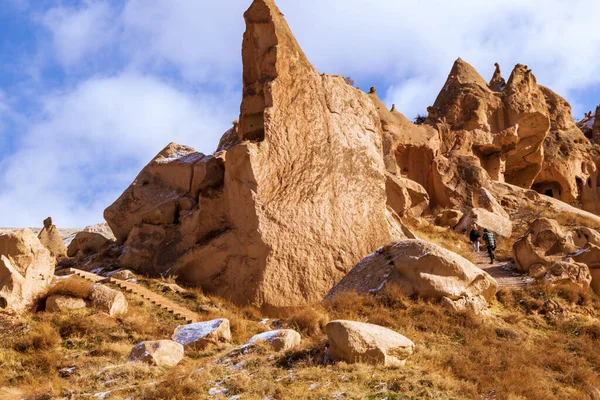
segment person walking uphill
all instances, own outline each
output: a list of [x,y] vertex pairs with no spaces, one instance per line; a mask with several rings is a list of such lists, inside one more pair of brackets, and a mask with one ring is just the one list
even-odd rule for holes
[[494,259],[495,257],[494,252],[496,248],[496,240],[494,232],[490,232],[486,229],[484,229],[484,232],[483,237],[486,244],[488,254],[489,254],[491,260],[490,264],[494,264]]
[[474,224],[469,234],[469,238],[471,242],[473,245],[473,251],[475,252],[479,252],[480,250],[480,244],[481,234],[476,224]]

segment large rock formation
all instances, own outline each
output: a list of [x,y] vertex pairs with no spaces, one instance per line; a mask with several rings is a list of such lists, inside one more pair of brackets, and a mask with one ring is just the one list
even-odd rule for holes
[[[536,191],[600,215],[599,197],[600,193],[597,175],[600,158],[597,146],[593,146],[573,121],[570,105],[561,97],[549,89],[538,84],[530,69],[523,65],[516,65],[507,83],[502,79],[498,64],[489,86],[471,65],[458,58],[445,85],[429,112],[428,124],[437,126],[441,134],[442,154],[448,161],[438,161],[437,165],[446,166],[446,174],[450,179],[442,177],[441,184],[436,189],[436,193],[429,193],[435,202],[448,207],[443,191],[448,188],[458,190],[454,196],[463,207],[470,206],[470,187],[489,187],[489,179],[505,182]],[[462,161],[472,159],[468,172],[474,179],[453,171]],[[455,181],[466,180],[467,184],[462,187],[456,186]],[[480,169],[488,173],[482,175]]]
[[485,312],[489,301],[495,296],[497,284],[493,278],[464,258],[456,254],[430,243],[419,240],[404,240],[379,249],[356,265],[329,293],[327,298],[331,300],[343,292],[376,293],[389,284],[397,285],[406,296],[419,295],[426,298],[447,299],[446,304],[452,305],[454,309],[470,309],[477,313]]
[[0,311],[14,312],[18,313],[28,309],[38,297],[46,291],[52,280],[56,261],[48,249],[43,246],[33,232],[28,229],[0,236]]
[[247,27],[243,42],[244,85],[239,126],[235,127],[241,143],[228,138],[216,158],[195,153],[192,149],[171,145],[148,165],[128,190],[104,214],[118,239],[127,242],[121,265],[149,272],[174,274],[184,281],[229,298],[240,304],[250,303],[268,309],[319,301],[335,281],[339,280],[357,261],[383,244],[402,237],[400,226],[386,206],[386,180],[378,113],[368,96],[345,83],[342,77],[321,75],[311,65],[298,45],[282,15],[271,0],[255,0],[245,15]]
[[54,225],[51,217],[44,220],[44,226],[38,235],[38,238],[43,245],[50,251],[53,256],[58,258],[63,257],[67,255],[67,248],[64,243],[62,238],[56,226]]

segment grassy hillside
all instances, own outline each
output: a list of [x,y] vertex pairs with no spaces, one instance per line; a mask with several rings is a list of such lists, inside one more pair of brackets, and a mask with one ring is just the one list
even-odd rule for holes
[[[467,314],[454,314],[431,302],[405,298],[391,286],[375,296],[346,295],[332,304],[301,309],[280,321],[283,326],[297,329],[304,336],[301,348],[282,354],[275,354],[262,347],[247,355],[229,356],[230,351],[256,333],[266,330],[260,312],[251,308],[240,309],[222,300],[205,296],[196,290],[181,294],[169,291],[168,296],[209,319],[219,317],[230,318],[234,343],[187,354],[182,363],[170,370],[125,362],[132,347],[140,341],[169,338],[178,322],[167,313],[136,297],[128,296],[130,311],[123,317],[115,319],[88,309],[66,314],[37,313],[19,321],[3,318],[0,322],[0,385],[2,398],[48,399],[53,398],[88,398],[95,393],[103,393],[105,398],[178,399],[185,398],[298,399],[429,399],[579,399],[600,398],[600,325],[598,321],[600,302],[597,296],[567,288],[534,287],[522,292],[499,292],[490,318],[482,318]],[[322,330],[327,321],[340,318],[364,321],[390,327],[417,343],[416,351],[403,369],[389,369],[357,364],[329,363],[326,357],[326,337]],[[143,280],[145,285],[158,291],[161,281]]]

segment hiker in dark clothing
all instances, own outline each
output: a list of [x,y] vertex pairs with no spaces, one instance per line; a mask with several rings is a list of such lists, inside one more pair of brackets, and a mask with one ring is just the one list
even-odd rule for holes
[[496,248],[496,240],[494,232],[490,232],[486,229],[484,229],[484,231],[483,238],[486,243],[488,253],[491,261],[490,264],[494,264],[494,252]]
[[478,253],[480,250],[480,244],[481,234],[476,224],[473,224],[472,230],[470,232],[469,236],[470,240],[473,245],[473,251]]

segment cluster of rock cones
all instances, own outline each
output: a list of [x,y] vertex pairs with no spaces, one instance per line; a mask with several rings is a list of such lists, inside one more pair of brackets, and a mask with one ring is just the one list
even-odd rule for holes
[[[255,0],[245,15],[247,27],[243,40],[243,93],[240,118],[224,136],[214,155],[205,155],[185,146],[171,143],[148,164],[118,200],[105,211],[105,217],[123,249],[119,265],[146,273],[176,275],[183,281],[242,304],[250,304],[270,310],[317,302],[361,260],[382,246],[414,237],[402,222],[401,217],[415,217],[438,210],[452,210],[457,220],[451,225],[467,229],[474,223],[508,237],[512,232],[511,213],[523,207],[549,207],[596,221],[600,212],[599,147],[595,142],[600,130],[594,123],[585,134],[573,120],[569,103],[548,88],[538,85],[531,69],[518,64],[505,82],[498,66],[489,84],[467,62],[457,59],[447,81],[423,122],[415,125],[394,109],[383,106],[374,87],[368,94],[347,84],[342,77],[319,74],[307,59],[273,0]],[[488,290],[481,287],[474,295],[479,296]]]

